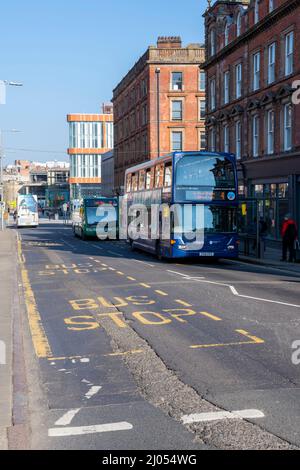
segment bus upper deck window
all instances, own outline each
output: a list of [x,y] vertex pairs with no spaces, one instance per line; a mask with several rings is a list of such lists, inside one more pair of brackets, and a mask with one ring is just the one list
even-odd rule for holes
[[126,191],[129,193],[131,190],[131,174],[128,174],[127,177]]
[[155,172],[155,186],[156,188],[160,187],[160,179],[161,169],[159,164],[157,167],[156,165]]
[[139,174],[139,190],[144,190],[145,188],[145,170],[141,170]]
[[138,189],[138,176],[137,174],[133,174],[132,177],[132,191],[137,191]]
[[165,169],[164,182],[164,186],[166,187],[170,187],[172,183],[172,164],[166,164]]
[[152,177],[153,173],[152,172],[152,168],[146,170],[146,188],[147,190],[152,189]]

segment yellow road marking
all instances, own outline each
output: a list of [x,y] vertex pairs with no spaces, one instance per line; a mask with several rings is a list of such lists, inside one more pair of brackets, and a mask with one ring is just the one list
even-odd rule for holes
[[33,342],[34,347],[37,357],[42,358],[48,357],[52,355],[51,349],[45,332],[42,324],[40,315],[38,310],[33,291],[32,290],[29,278],[28,271],[25,269],[23,260],[22,249],[20,238],[18,238],[18,246],[17,248],[19,261],[21,265],[21,273],[22,283],[24,291],[24,296],[28,319]]
[[163,296],[168,296],[168,294],[160,290],[155,290],[156,293]]
[[136,281],[136,279],[134,277],[128,276],[127,279],[132,281]]
[[236,330],[236,332],[248,338],[253,342],[256,344],[262,344],[266,342],[262,339],[252,335],[247,332],[248,331],[242,330]]
[[84,357],[87,357],[85,356],[71,356],[69,357],[59,357],[55,358],[53,357],[49,357],[46,359],[50,362],[58,361],[71,360],[80,359]]
[[119,275],[124,276],[124,273],[119,271],[117,271],[118,276]]
[[95,320],[93,316],[89,316],[85,315],[83,316],[74,316],[69,318],[65,318],[64,321],[65,324],[68,325],[68,330],[73,331],[80,331],[95,330],[100,328],[100,327],[99,323]]
[[122,318],[119,317],[123,315],[122,312],[109,312],[111,313],[98,314],[96,315],[100,318],[104,318],[108,317],[120,328],[127,328],[128,326],[125,321],[124,322]]
[[52,355],[51,349],[45,332],[42,323],[40,315],[38,311],[33,291],[32,290],[27,270],[23,268],[21,269],[22,285],[23,283],[25,301],[29,323],[32,338],[35,350],[37,357],[42,358],[48,357]]
[[214,315],[207,312],[201,311],[200,314],[205,316],[215,321],[222,321],[222,319]]
[[187,302],[183,301],[179,299],[175,300],[175,302],[184,306],[188,307],[192,307],[192,305]]
[[264,340],[254,336],[248,333],[247,331],[243,330],[235,330],[236,332],[249,339],[251,341],[246,341],[227,343],[212,344],[202,345],[193,345],[189,347],[192,349],[197,349],[206,348],[219,347],[234,346],[252,344],[264,344],[265,342]]
[[103,263],[100,264],[104,267],[108,267],[109,266]]
[[[172,323],[172,320],[166,318],[162,315],[160,313],[148,311],[143,311],[145,312],[136,312],[132,313],[132,316],[139,320],[139,321],[145,325],[150,325],[159,326]],[[152,321],[145,317],[147,316],[151,316],[156,321],[152,320]]]
[[123,356],[127,356],[127,355],[143,353],[145,351],[143,350],[133,350],[131,351],[115,353],[112,353],[104,355],[106,357],[110,357]]
[[147,284],[143,283],[140,283],[140,286],[147,288],[151,288],[151,286]]
[[114,271],[116,271],[116,269],[111,267],[109,267],[109,270]]

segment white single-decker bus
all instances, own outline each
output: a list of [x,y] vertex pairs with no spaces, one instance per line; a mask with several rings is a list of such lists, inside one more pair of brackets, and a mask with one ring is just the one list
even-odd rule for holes
[[38,196],[29,194],[27,195],[19,195],[17,199],[17,227],[37,227],[39,224],[38,206],[37,197]]

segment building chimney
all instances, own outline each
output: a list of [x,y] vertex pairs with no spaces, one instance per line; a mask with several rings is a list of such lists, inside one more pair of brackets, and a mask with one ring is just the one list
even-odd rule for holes
[[102,106],[102,113],[105,114],[113,114],[113,104],[111,103],[103,103]]
[[168,48],[172,49],[181,48],[182,46],[182,41],[180,36],[159,36],[157,42],[157,48],[159,49]]

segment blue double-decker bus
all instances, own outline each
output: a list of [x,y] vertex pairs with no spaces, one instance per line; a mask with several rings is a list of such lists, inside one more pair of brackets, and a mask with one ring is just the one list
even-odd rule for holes
[[[146,231],[149,235],[144,231],[143,236],[129,238],[130,245],[155,254],[160,258],[206,257],[215,258],[236,258],[238,253],[237,215],[238,207],[238,187],[236,159],[233,154],[198,151],[200,152],[176,152],[139,165],[126,170],[124,197],[127,207],[127,213],[130,213],[130,207],[146,206],[148,211],[148,221]],[[191,227],[187,230],[178,230],[178,225],[175,221],[181,219],[180,227],[187,213]],[[166,238],[162,229],[165,217],[170,217],[170,235]],[[156,224],[151,213],[158,204],[161,208]],[[202,221],[199,227],[194,223],[199,213]],[[153,225],[157,226],[158,236],[152,237]],[[130,226],[130,215],[128,222]]]

